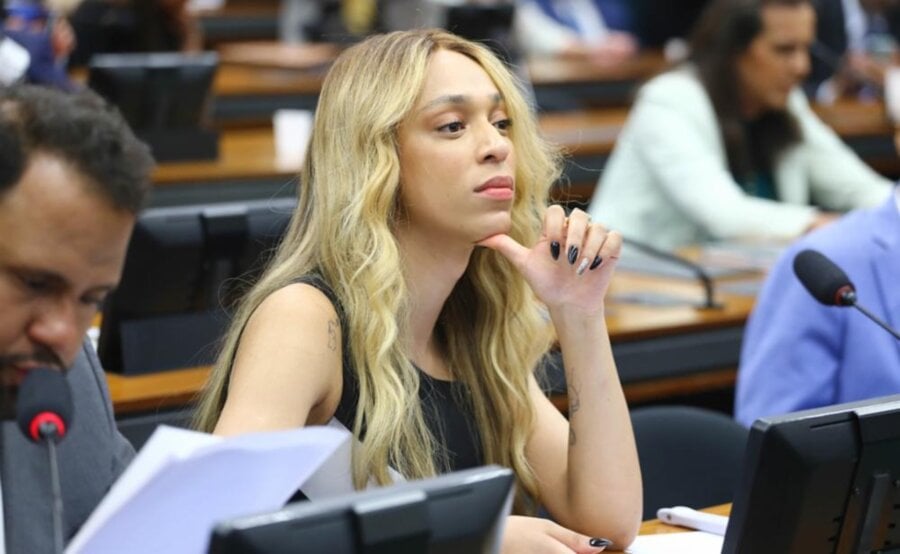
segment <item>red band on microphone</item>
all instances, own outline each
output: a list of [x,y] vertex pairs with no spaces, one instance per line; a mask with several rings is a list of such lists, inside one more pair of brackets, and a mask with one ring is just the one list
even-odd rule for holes
[[850,285],[844,285],[839,288],[835,293],[834,301],[835,305],[840,306],[845,306],[849,304],[845,299],[845,294],[855,292],[854,286]]
[[58,438],[64,437],[66,433],[66,427],[65,423],[60,416],[52,412],[47,411],[41,412],[34,416],[29,427],[29,433],[32,439],[39,442],[42,438],[40,431],[41,426],[45,423],[53,424],[56,428],[56,433]]

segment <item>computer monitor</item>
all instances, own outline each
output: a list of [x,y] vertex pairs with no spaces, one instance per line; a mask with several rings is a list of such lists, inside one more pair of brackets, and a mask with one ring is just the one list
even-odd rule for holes
[[850,554],[900,551],[900,394],[861,402],[840,405],[758,420],[751,429],[742,476],[734,502],[724,541],[723,554],[809,554],[813,553]]
[[419,481],[406,482],[386,488],[346,495],[327,500],[296,503],[276,512],[237,519],[219,524],[213,531],[209,548],[209,554],[275,554],[286,553],[323,554],[491,554],[499,552],[502,530],[512,505],[514,479],[511,470],[494,466],[486,466]]
[[98,353],[105,370],[130,374],[135,374],[209,364],[214,360],[216,347],[229,322],[228,310],[247,285],[253,282],[286,229],[296,206],[296,197],[252,201],[203,204],[149,209],[139,216],[129,246],[120,284],[104,305]]
[[218,56],[215,52],[189,53],[158,52],[154,53],[104,54],[93,56],[89,64],[88,85],[118,108],[135,133],[149,144],[157,161],[173,161],[199,159],[214,159],[218,157],[218,133],[208,127],[212,85],[218,64]]

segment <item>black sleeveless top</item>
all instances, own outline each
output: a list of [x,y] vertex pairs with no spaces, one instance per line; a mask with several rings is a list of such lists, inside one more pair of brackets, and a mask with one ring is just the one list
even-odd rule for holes
[[[454,471],[484,465],[479,436],[469,404],[468,388],[459,382],[435,379],[417,367],[420,378],[419,395],[427,427],[438,443],[443,444],[446,451],[446,465],[441,451],[433,454],[437,471]],[[295,282],[311,285],[327,296],[332,303],[340,320],[342,332],[343,384],[341,397],[334,417],[352,431],[359,400],[359,388],[356,373],[353,368],[345,314],[337,296],[321,276],[313,274],[298,278]],[[365,428],[360,438],[364,440]]]

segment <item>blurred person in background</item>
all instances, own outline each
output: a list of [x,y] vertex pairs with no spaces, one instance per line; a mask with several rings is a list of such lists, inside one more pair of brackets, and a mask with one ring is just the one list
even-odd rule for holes
[[585,58],[602,65],[620,63],[634,56],[638,51],[639,45],[634,33],[634,23],[630,3],[625,0],[518,0],[516,4],[515,24],[518,41],[526,54],[537,55],[555,55]]
[[898,39],[900,35],[900,3],[896,0],[817,0],[815,4],[817,16],[817,40],[812,49],[812,70],[805,87],[810,96],[817,101],[830,104],[843,97],[848,97],[869,100],[879,98],[884,86],[885,70],[898,62]]
[[[78,2],[56,2],[36,0],[6,0],[2,31],[3,37],[19,46],[27,55],[27,59],[24,63],[25,70],[21,77],[26,82],[53,87],[68,91],[73,91],[76,87],[67,75],[66,68],[69,57],[76,45],[75,35],[66,17]],[[6,65],[15,62],[7,61],[0,61]]]
[[887,197],[892,184],[869,168],[812,112],[799,86],[809,72],[809,48],[814,39],[815,13],[810,0],[714,0],[707,8],[693,34],[689,62],[644,84],[600,179],[590,207],[593,217],[602,219],[625,236],[670,249],[719,239],[761,238],[789,240],[837,218],[833,212],[877,205]]
[[76,46],[70,57],[70,67],[87,65],[94,54],[109,53],[174,51],[195,51],[202,48],[202,34],[196,18],[187,8],[188,0],[84,0],[72,14],[70,18],[76,38]]

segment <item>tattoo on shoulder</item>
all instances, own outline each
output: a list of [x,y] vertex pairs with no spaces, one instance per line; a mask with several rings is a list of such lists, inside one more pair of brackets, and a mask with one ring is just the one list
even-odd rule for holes
[[332,351],[336,351],[338,347],[338,339],[339,327],[338,322],[335,318],[334,320],[328,320],[328,348]]
[[569,447],[573,447],[576,444],[577,440],[576,434],[570,423],[569,430]]

